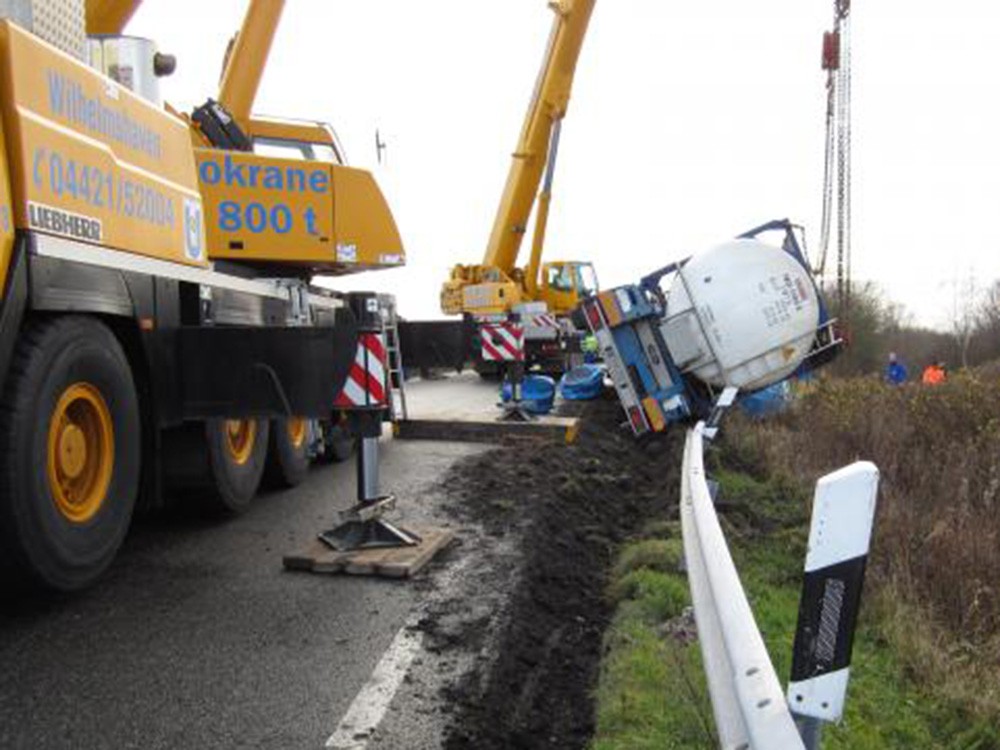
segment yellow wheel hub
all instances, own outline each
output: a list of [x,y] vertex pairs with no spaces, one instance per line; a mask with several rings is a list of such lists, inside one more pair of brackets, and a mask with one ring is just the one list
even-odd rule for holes
[[230,457],[236,465],[244,465],[249,461],[252,455],[256,440],[257,424],[255,420],[227,420],[225,424],[226,447]]
[[300,418],[291,418],[287,420],[287,429],[290,441],[293,447],[297,449],[302,447],[306,440],[307,436],[307,420]]
[[98,389],[87,383],[78,383],[68,387],[57,401],[49,423],[47,454],[47,472],[51,493],[58,510],[70,522],[82,524],[93,518],[103,506],[112,477],[114,465],[114,425],[109,408]]
[[66,424],[60,435],[58,448],[59,452],[59,460],[63,473],[71,479],[78,479],[86,467],[87,459],[87,446],[86,437],[82,429],[74,423]]

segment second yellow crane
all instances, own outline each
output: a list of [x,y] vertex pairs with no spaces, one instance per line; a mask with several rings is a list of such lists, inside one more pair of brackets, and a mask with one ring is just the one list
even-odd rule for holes
[[[596,276],[592,264],[575,261],[552,261],[541,263],[562,121],[566,114],[578,59],[596,0],[555,0],[549,3],[555,16],[542,66],[526,116],[482,262],[476,265],[456,265],[441,291],[441,309],[446,314],[463,314],[478,319],[488,319],[520,311],[527,320],[545,318],[555,322],[558,316],[569,316],[582,299],[596,291]],[[517,261],[530,216],[537,200],[538,205],[529,261],[525,267],[517,267]]]

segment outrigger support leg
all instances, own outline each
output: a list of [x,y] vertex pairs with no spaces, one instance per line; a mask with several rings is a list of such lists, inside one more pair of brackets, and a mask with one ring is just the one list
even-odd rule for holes
[[360,437],[357,455],[357,471],[358,503],[348,510],[338,513],[341,523],[334,528],[320,533],[319,538],[330,547],[338,551],[405,546],[414,546],[420,543],[420,537],[383,519],[384,514],[395,509],[396,499],[393,494],[379,495],[378,456],[379,446],[377,437]]
[[511,384],[511,398],[509,402],[499,404],[502,412],[497,421],[512,421],[529,422],[536,418],[523,407],[522,394],[525,367],[522,361],[512,361],[507,364],[506,375],[509,379]]
[[[384,358],[384,345],[372,339],[382,331],[381,309],[377,296],[370,293],[353,293],[347,298],[360,330],[358,358],[367,374],[368,384],[362,402],[352,396],[353,409],[347,413],[352,435],[357,437],[357,503],[351,508],[339,513],[340,525],[321,533],[319,539],[335,550],[340,551],[406,546],[415,546],[421,542],[421,537],[384,520],[383,515],[395,508],[395,495],[379,493],[379,441],[382,431],[382,417],[388,407],[386,396],[389,384],[384,380],[387,364]],[[381,388],[372,389],[371,382],[373,372],[383,373]]]

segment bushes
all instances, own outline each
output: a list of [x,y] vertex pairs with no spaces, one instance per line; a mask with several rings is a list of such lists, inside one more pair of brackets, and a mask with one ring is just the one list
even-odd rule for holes
[[[871,378],[823,380],[801,397],[792,412],[770,423],[755,425],[736,419],[723,431],[742,462],[753,463],[753,456],[780,474],[786,472],[812,482],[822,474],[858,459],[872,460],[881,470],[880,497],[870,567],[870,582],[881,591],[891,590],[898,605],[917,609],[946,641],[976,649],[978,662],[1000,673],[1000,424],[1000,381],[961,374],[945,385],[932,388],[913,385],[894,388]],[[963,648],[940,645],[941,650],[959,653]]]

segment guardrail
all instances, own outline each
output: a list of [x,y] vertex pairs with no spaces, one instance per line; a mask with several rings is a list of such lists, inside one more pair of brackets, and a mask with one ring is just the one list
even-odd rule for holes
[[[816,486],[787,700],[783,693],[737,573],[716,513],[703,464],[703,443],[717,432],[717,420],[698,424],[688,432],[682,472],[681,516],[686,562],[697,627],[720,746],[727,750],[818,750],[823,723],[840,720],[846,695],[852,648],[875,512],[879,475],[876,465],[861,460],[820,478]],[[787,701],[794,700],[794,712]]]
[[804,744],[795,723],[743,589],[717,517],[705,474],[703,460],[703,422],[688,431],[682,475],[681,515],[687,570],[701,647],[720,746],[728,750],[804,750]]

